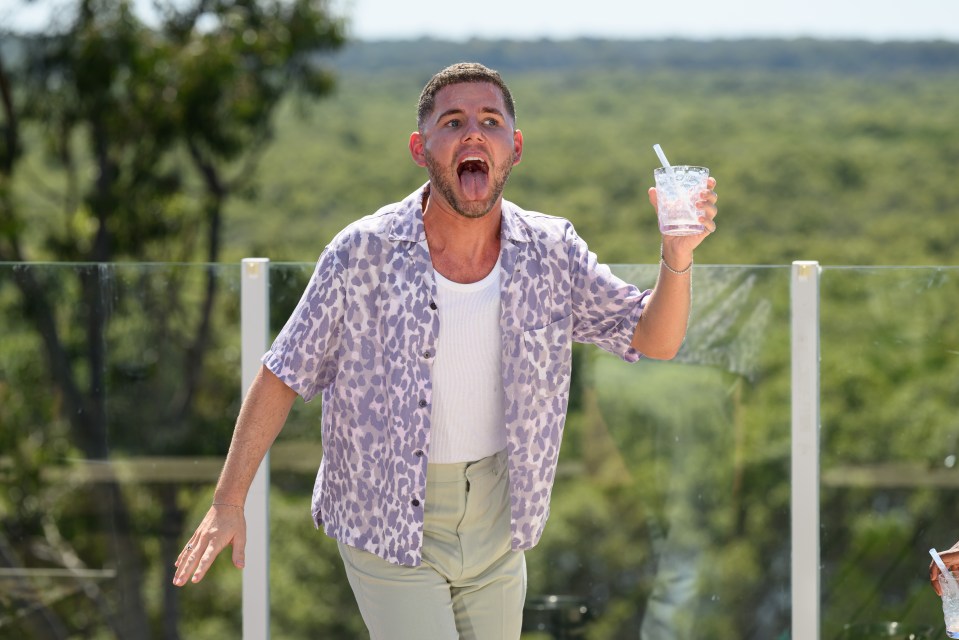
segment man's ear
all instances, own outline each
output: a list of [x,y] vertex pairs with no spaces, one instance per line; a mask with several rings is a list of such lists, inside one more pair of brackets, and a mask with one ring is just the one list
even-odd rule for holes
[[413,160],[419,167],[426,167],[426,161],[424,148],[425,146],[425,142],[422,135],[419,131],[415,131],[410,135],[409,144],[410,152]]
[[522,133],[519,129],[515,129],[513,134],[514,142],[514,155],[513,164],[514,166],[520,162],[522,156],[523,146],[523,137]]

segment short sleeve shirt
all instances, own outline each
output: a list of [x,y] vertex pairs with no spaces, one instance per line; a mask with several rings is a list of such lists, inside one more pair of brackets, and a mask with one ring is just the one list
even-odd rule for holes
[[[322,395],[321,433],[323,453],[311,501],[314,522],[335,539],[400,565],[420,564],[430,433],[432,390],[431,370],[439,329],[433,268],[425,241],[422,199],[428,184],[407,197],[347,226],[323,251],[301,300],[264,357],[264,365],[307,401]],[[502,368],[509,473],[512,549],[529,549],[539,541],[547,520],[569,395],[573,341],[592,343],[632,363],[641,357],[630,342],[649,293],[617,278],[606,265],[600,263],[566,219],[523,210],[505,199],[502,205],[500,268]]]

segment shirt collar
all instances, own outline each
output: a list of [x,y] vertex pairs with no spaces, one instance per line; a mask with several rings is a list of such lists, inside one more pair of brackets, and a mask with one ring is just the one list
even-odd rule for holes
[[422,205],[424,194],[429,186],[427,182],[396,205],[395,214],[389,236],[390,241],[418,243],[425,240],[425,228],[423,222],[423,209]]
[[525,243],[530,241],[531,239],[528,227],[521,223],[519,215],[520,208],[511,202],[504,199],[502,202],[501,229],[501,235],[503,239],[511,241],[515,243]]
[[[397,214],[394,219],[389,237],[391,241],[417,243],[425,240],[425,229],[423,223],[423,209],[422,205],[424,196],[429,188],[429,182],[427,182],[400,202],[395,209]],[[519,213],[520,209],[510,202],[504,199],[501,208],[501,230],[502,238],[514,242],[526,243],[530,241],[529,229],[520,222]]]

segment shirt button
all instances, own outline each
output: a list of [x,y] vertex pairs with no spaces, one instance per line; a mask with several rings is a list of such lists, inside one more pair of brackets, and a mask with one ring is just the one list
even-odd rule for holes
[[411,502],[411,505],[415,507],[416,507],[420,506],[420,502],[419,500],[414,498]]
[[427,404],[428,404],[426,399],[421,399],[418,404],[420,406],[419,407],[423,408],[427,406]]
[[429,307],[432,310],[436,310],[437,308],[437,306],[435,302],[433,301],[431,301]]
[[421,450],[416,450],[413,454],[417,457],[422,457],[424,454],[425,453]]
[[431,358],[432,356],[433,355],[431,351],[427,350],[423,352],[423,357],[427,359]]

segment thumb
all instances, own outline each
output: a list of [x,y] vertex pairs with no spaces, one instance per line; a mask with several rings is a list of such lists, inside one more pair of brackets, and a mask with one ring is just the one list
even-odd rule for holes
[[655,187],[648,188],[648,197],[649,201],[654,208],[656,208],[657,202],[657,193]]
[[245,551],[246,537],[245,532],[237,533],[232,542],[232,562],[239,570],[245,567]]

